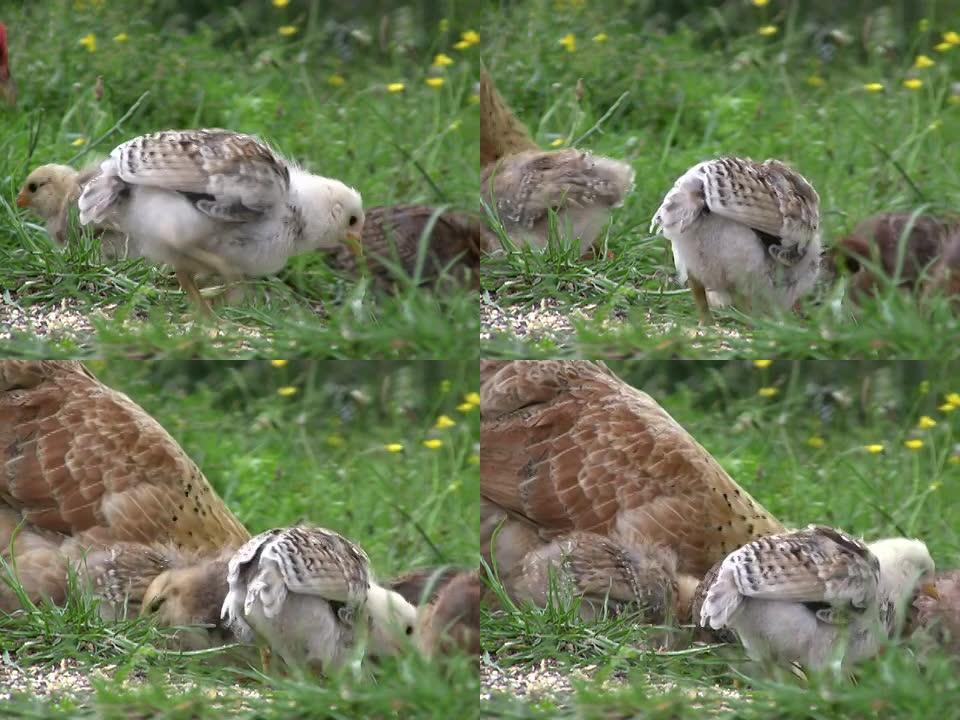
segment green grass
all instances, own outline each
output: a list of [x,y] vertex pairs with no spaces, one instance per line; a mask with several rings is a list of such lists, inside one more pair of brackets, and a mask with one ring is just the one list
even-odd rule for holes
[[[747,362],[683,363],[621,361],[609,363],[620,376],[651,394],[760,502],[789,527],[820,523],[842,528],[870,539],[896,535],[919,537],[927,543],[939,569],[960,567],[960,409],[941,411],[947,393],[959,392],[957,363],[776,362],[762,370]],[[485,713],[515,718],[599,718],[622,717],[681,718],[725,717],[764,718],[954,717],[956,693],[960,692],[956,661],[917,642],[888,648],[882,656],[858,666],[856,682],[830,676],[813,677],[807,686],[795,679],[760,677],[750,670],[740,647],[687,646],[682,632],[667,652],[655,651],[659,631],[637,627],[622,617],[584,624],[566,603],[557,603],[543,611],[524,606],[514,611],[485,611],[481,619],[484,647],[495,667],[531,670],[545,660],[556,662],[560,675],[572,677],[585,668],[571,695],[546,694],[522,701],[498,692],[485,704]],[[924,440],[921,449],[909,450],[903,443],[912,437]],[[929,416],[937,425],[918,430],[921,416]],[[882,443],[884,452],[872,455],[864,446]],[[760,388],[776,388],[774,397],[759,396]]]
[[[696,309],[689,292],[678,287],[668,240],[649,234],[650,219],[676,178],[697,162],[723,154],[783,159],[803,173],[820,193],[823,237],[827,248],[872,213],[925,207],[934,212],[960,208],[960,173],[952,145],[960,130],[960,97],[953,88],[960,51],[936,52],[943,31],[956,30],[956,3],[922,3],[917,12],[929,20],[926,31],[910,26],[901,40],[896,22],[886,23],[880,7],[832,15],[820,4],[803,22],[796,15],[805,4],[774,2],[762,9],[743,3],[723,3],[723,11],[689,12],[685,21],[666,31],[663,13],[644,12],[639,4],[536,1],[504,8],[483,58],[501,92],[544,148],[573,145],[629,162],[636,169],[636,186],[599,240],[601,260],[584,261],[556,246],[541,254],[523,250],[483,263],[485,300],[506,311],[527,312],[545,298],[557,298],[561,314],[592,304],[586,319],[573,319],[574,333],[552,337],[517,337],[501,333],[482,343],[482,354],[509,357],[604,356],[870,358],[957,357],[960,321],[941,298],[923,308],[911,297],[888,287],[858,312],[848,302],[840,303],[841,287],[822,287],[805,301],[799,315],[746,317],[733,311],[718,312],[718,326],[696,332]],[[821,58],[820,46],[827,30],[845,30],[853,42],[837,46],[830,61]],[[911,69],[921,52],[936,61],[934,67]],[[570,32],[576,37],[576,51],[568,52],[558,41]],[[773,37],[761,37],[754,30],[770,23],[779,29]],[[921,79],[923,86],[912,91],[902,85],[905,78]],[[868,93],[865,83],[883,82],[884,92]],[[578,102],[576,88],[582,78],[583,98]]]
[[[282,10],[262,1],[206,12],[188,3],[127,1],[79,2],[68,12],[58,3],[26,3],[10,8],[3,18],[9,33],[12,69],[21,91],[16,109],[0,108],[0,284],[3,304],[40,319],[64,303],[94,320],[95,332],[74,337],[37,329],[2,342],[4,355],[236,357],[282,352],[322,357],[476,357],[478,326],[477,293],[465,288],[435,293],[402,282],[396,295],[376,291],[368,280],[337,276],[317,254],[295,257],[278,276],[251,281],[244,302],[218,309],[217,333],[199,326],[169,268],[152,268],[142,261],[101,263],[97,241],[75,232],[67,252],[55,252],[35,217],[15,207],[15,195],[31,168],[47,162],[85,164],[138,134],[169,128],[222,127],[257,134],[312,171],[340,179],[360,189],[366,206],[400,203],[446,204],[477,211],[478,117],[473,97],[478,51],[475,44],[463,50],[452,49],[462,32],[476,28],[470,11],[453,2],[438,3],[428,27],[415,6],[348,18],[331,16],[325,2],[295,0]],[[435,54],[443,52],[455,60],[451,66],[431,68]],[[445,82],[437,89],[427,86],[426,77],[439,73]],[[91,32],[97,37],[95,53],[79,42]],[[283,24],[298,28],[290,38],[277,34]],[[93,93],[97,77],[104,79],[102,100]],[[388,93],[387,84],[404,82],[403,92]],[[446,15],[447,30],[438,29],[439,15]]]
[[[477,390],[475,362],[423,363],[352,363],[294,362],[279,369],[267,363],[143,363],[119,360],[91,362],[90,366],[104,382],[126,393],[157,418],[180,443],[251,532],[305,521],[338,530],[362,544],[380,578],[415,567],[445,563],[476,565],[479,479],[477,462],[478,412],[461,407],[466,394]],[[346,676],[317,681],[265,677],[209,653],[199,656],[162,651],[160,632],[142,620],[103,624],[90,600],[74,593],[65,609],[43,607],[24,615],[0,616],[0,656],[6,665],[55,671],[63,660],[77,661],[86,674],[108,673],[96,681],[93,696],[33,698],[21,694],[4,703],[4,717],[183,718],[324,716],[329,717],[476,717],[479,687],[475,666],[465,657],[444,666],[428,663],[412,652],[384,663],[366,681]],[[436,419],[445,413],[456,425],[435,430]],[[441,438],[441,447],[431,449],[422,444],[426,438]],[[385,444],[402,443],[402,452],[387,452]],[[284,386],[298,389],[291,397],[277,394]]]

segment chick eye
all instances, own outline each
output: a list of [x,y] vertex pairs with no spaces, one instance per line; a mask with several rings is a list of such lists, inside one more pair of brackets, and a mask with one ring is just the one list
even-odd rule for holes
[[31,183],[28,185],[28,189],[31,193],[36,192],[37,188],[37,184],[35,183]]
[[148,608],[148,613],[154,613],[158,612],[165,602],[165,597],[160,596],[154,599],[150,604]]
[[351,227],[357,224],[358,219],[355,215],[351,215],[349,219],[349,224]]

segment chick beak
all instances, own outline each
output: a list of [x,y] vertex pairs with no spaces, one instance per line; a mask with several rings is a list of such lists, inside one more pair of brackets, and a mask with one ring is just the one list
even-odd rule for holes
[[942,599],[934,581],[930,581],[920,585],[920,592],[924,595],[938,601]]
[[361,237],[362,237],[362,227],[348,231],[346,235],[346,246],[352,251],[356,257],[363,257],[364,253]]
[[26,189],[22,189],[17,196],[16,201],[17,207],[24,208],[28,206],[30,202],[29,194]]

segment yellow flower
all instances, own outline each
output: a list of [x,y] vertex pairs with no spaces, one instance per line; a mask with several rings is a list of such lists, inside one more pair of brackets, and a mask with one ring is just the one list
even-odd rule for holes
[[392,83],[389,83],[386,87],[389,93],[397,93],[402,92],[405,88],[405,84],[401,82],[396,82]]
[[771,366],[773,361],[769,359],[759,359],[753,361],[753,366],[758,369],[765,369]]
[[277,8],[284,8],[289,4],[289,0],[272,0],[273,6]]
[[437,420],[434,427],[437,429],[444,429],[452,427],[456,425],[456,422],[452,420],[449,416],[445,415],[440,415]]
[[598,43],[605,43],[608,39],[608,35],[602,32],[592,37],[593,42]]
[[563,46],[567,51],[572,53],[576,51],[576,37],[571,33],[569,33],[559,40],[559,44]]
[[444,83],[444,79],[440,77],[430,77],[425,80],[427,85],[433,88],[438,88],[442,87]]
[[298,32],[298,27],[291,25],[286,25],[278,27],[278,32],[281,36],[288,37],[293,35]]
[[563,145],[566,141],[564,138],[557,138],[550,143],[552,147],[558,147]]
[[79,44],[85,47],[90,53],[96,52],[97,46],[95,33],[89,33],[80,39]]
[[456,407],[457,411],[463,413],[467,413],[473,411],[477,406],[469,402],[465,402],[460,404]]
[[433,65],[439,67],[448,66],[454,64],[454,60],[447,55],[443,53],[439,53],[434,57]]
[[760,7],[764,7],[768,4],[769,0],[752,0],[753,5],[759,8]]
[[948,413],[952,412],[957,409],[957,405],[950,402],[947,402],[938,407],[939,412]]
[[923,440],[917,439],[911,439],[904,442],[905,447],[912,450],[917,450],[923,447],[924,443]]
[[449,21],[447,18],[443,18],[439,21],[438,28],[440,33],[445,33],[449,31]]
[[960,393],[950,393],[945,396],[945,401],[956,406],[960,406]]
[[863,447],[868,453],[873,454],[878,454],[883,452],[885,448],[883,444],[869,444]]
[[121,32],[114,36],[113,39],[116,43],[124,43],[128,41],[129,37],[126,32]]
[[479,455],[474,453],[469,456],[468,461],[469,465],[480,465],[480,459]]
[[331,74],[327,79],[327,83],[333,87],[341,87],[346,83],[345,78],[338,74]]
[[472,30],[469,30],[461,33],[461,40],[471,45],[479,44],[480,40],[480,37],[478,33]]
[[275,359],[270,361],[271,365],[276,368],[281,368],[287,365],[289,361],[284,359]]
[[941,52],[941,53],[949,51],[954,45],[948,42],[941,42],[934,46],[934,48],[937,52]]
[[921,429],[927,429],[935,427],[937,423],[934,419],[926,415],[921,417],[918,422],[918,427]]
[[779,389],[774,387],[763,387],[758,390],[758,395],[765,398],[770,398],[774,397],[779,394]]
[[291,386],[284,386],[277,390],[278,394],[283,397],[290,397],[298,393],[298,388]]
[[769,37],[777,34],[778,30],[777,26],[773,25],[765,25],[757,29],[758,34],[765,37]]
[[453,46],[453,48],[459,51],[465,50],[471,47],[471,43],[463,40],[456,42]]
[[937,64],[931,58],[923,54],[921,54],[916,57],[915,62],[913,66],[916,69],[923,69],[931,67]]
[[806,83],[813,87],[822,87],[825,83],[825,79],[815,73],[807,78]]
[[399,443],[389,443],[384,446],[385,450],[391,453],[397,453],[402,452],[404,448],[403,444]]
[[87,143],[87,139],[83,137],[79,137],[72,141],[72,146],[79,147],[84,145]]
[[822,437],[814,435],[807,439],[807,443],[810,447],[819,449],[825,445],[825,441]]
[[435,438],[425,440],[422,442],[423,446],[429,449],[437,449],[443,446],[443,441],[439,439]]
[[346,443],[343,437],[337,434],[332,434],[327,436],[326,441],[327,445],[331,447],[341,447]]
[[884,84],[877,82],[873,82],[864,84],[863,88],[869,92],[875,93],[883,91],[885,88]]
[[[464,401],[476,405],[480,405],[480,397],[479,393],[475,392],[470,392],[464,396]],[[948,395],[948,402],[954,402],[949,397]],[[957,403],[960,404],[960,399],[958,399]]]
[[903,81],[903,86],[908,89],[913,90],[918,89],[923,86],[923,81],[919,79],[915,78],[911,78]]
[[943,40],[948,43],[952,45],[960,45],[960,33],[953,31],[950,31],[943,33]]

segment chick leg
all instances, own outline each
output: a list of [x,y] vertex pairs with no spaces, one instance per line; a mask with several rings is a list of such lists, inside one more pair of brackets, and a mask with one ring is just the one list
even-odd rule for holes
[[223,279],[224,289],[219,297],[224,299],[227,303],[232,303],[242,299],[244,294],[242,285],[243,275],[230,264],[217,255],[200,248],[192,248],[189,255],[192,261],[200,264]]
[[215,316],[209,304],[203,297],[199,291],[194,280],[191,272],[179,268],[176,272],[176,276],[182,288],[186,293],[192,302],[197,305],[199,310],[202,315],[209,318]]
[[260,648],[260,656],[263,674],[269,674],[272,655],[270,648],[265,646]]
[[712,323],[713,319],[710,310],[704,285],[696,278],[691,274],[688,273],[688,283],[692,293],[698,312],[701,325],[707,325]]

